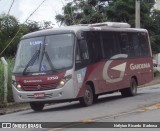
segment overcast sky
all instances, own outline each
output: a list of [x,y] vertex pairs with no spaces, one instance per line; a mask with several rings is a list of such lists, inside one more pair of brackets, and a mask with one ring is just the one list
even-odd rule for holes
[[[38,21],[47,20],[45,21],[50,21],[57,26],[55,18],[56,13],[57,14],[62,13],[62,9],[63,5],[65,5],[67,1],[71,1],[69,0],[46,0],[43,4],[30,19],[31,20]],[[10,14],[15,16],[19,21],[19,22],[23,23],[26,19],[38,6],[43,0],[15,0],[15,1],[11,9]],[[10,7],[13,0],[0,0],[0,14],[4,13],[8,14],[7,13]],[[160,9],[160,0],[156,0],[158,3],[157,7],[156,5],[155,7]]]
[[[56,24],[55,15],[61,13],[62,13],[62,8],[65,3],[66,5],[66,1],[64,0],[46,0],[43,4],[34,14],[30,19],[31,20],[38,21],[47,20],[45,21],[50,21],[54,24]],[[15,0],[15,1],[11,9],[10,14],[15,16],[19,21],[19,22],[23,23],[26,19],[38,6],[43,0]],[[8,14],[7,13],[10,7],[13,0],[0,0],[0,14],[4,13]]]
[[155,8],[159,10],[160,10],[160,0],[156,0]]

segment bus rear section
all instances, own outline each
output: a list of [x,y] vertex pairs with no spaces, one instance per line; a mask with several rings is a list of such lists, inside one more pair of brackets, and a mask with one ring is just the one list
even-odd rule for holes
[[[143,29],[123,28],[107,28],[104,26],[97,26],[99,27],[92,26],[92,30],[83,32],[83,37],[84,35],[85,40],[79,41],[77,48],[77,58],[82,58],[76,60],[75,68],[75,72],[79,71],[78,72],[77,77],[79,78],[79,82],[81,81],[81,77],[85,76],[82,86],[79,92],[78,97],[83,98],[79,101],[84,105],[89,105],[93,102],[97,100],[98,96],[102,94],[115,92],[116,91],[120,91],[123,97],[131,96],[135,96],[137,93],[137,86],[145,84],[153,80],[153,67],[152,56],[149,38],[147,30]],[[84,93],[86,95],[84,98]]]
[[49,30],[41,31],[25,35],[21,40],[19,46],[16,57],[16,59],[12,77],[12,86],[15,102],[30,102],[31,108],[36,111],[39,111],[43,109],[45,103],[79,100],[83,106],[89,106],[93,104],[93,102],[97,100],[99,95],[112,92],[119,91],[121,92],[122,96],[133,96],[137,94],[137,86],[150,82],[153,78],[153,68],[152,55],[147,31],[143,29],[135,29],[129,28],[127,24],[116,23],[116,29],[111,23],[107,24],[97,24],[81,26],[71,26],[55,30]]

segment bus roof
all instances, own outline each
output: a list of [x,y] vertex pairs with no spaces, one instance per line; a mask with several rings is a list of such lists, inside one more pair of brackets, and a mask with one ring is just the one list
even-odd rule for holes
[[69,33],[73,33],[77,34],[77,32],[84,31],[114,31],[131,32],[147,32],[147,30],[146,29],[138,28],[130,28],[130,25],[128,23],[112,22],[104,22],[102,23],[88,24],[84,24],[68,26],[64,27],[48,29],[38,31],[27,34],[22,37],[22,39],[30,38],[33,37],[44,36],[54,34]]

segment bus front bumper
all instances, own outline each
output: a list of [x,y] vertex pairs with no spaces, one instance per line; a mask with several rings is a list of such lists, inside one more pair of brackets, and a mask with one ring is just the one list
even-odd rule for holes
[[13,84],[12,86],[13,94],[15,102],[31,102],[38,101],[36,102],[40,101],[42,102],[63,100],[71,99],[75,99],[76,97],[76,96],[74,92],[74,88],[72,83],[70,82],[68,82],[64,87],[56,89],[51,90],[35,91],[21,91],[17,90],[15,86]]

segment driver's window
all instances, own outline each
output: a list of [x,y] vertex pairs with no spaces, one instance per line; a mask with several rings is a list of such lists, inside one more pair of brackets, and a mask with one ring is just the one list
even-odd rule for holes
[[79,49],[79,45],[77,43],[76,50],[76,61],[81,61],[80,53]]
[[88,49],[86,40],[81,40],[79,41],[80,55],[82,60],[88,60],[89,58]]
[[76,59],[75,57],[76,61],[76,65],[75,69],[77,70],[85,67],[89,64],[90,60],[89,62],[89,57],[87,43],[85,40],[80,40],[77,42],[76,53],[76,57],[75,55]]

